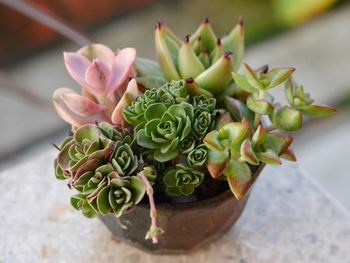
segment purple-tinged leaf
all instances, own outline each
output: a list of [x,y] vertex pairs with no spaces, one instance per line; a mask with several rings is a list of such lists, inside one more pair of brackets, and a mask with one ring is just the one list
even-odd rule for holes
[[88,88],[88,85],[85,80],[85,75],[87,70],[91,63],[86,57],[75,52],[64,52],[64,61],[66,68],[68,72],[74,80],[78,82],[82,87]]
[[107,83],[110,76],[110,71],[108,67],[105,63],[98,59],[95,59],[90,65],[87,70],[86,73],[85,79],[89,86],[94,89],[97,93],[102,93],[107,91]]
[[86,97],[73,93],[69,93],[67,94],[62,94],[61,96],[62,100],[65,104],[72,112],[81,116],[89,116],[102,113],[107,109],[106,106],[98,104],[90,99]]
[[94,59],[98,59],[105,63],[110,69],[112,66],[115,55],[113,51],[111,49],[104,45],[100,44],[93,44],[83,47],[76,52],[81,55],[82,55],[88,59],[88,60],[93,61]]
[[77,114],[70,109],[62,99],[62,95],[71,94],[76,94],[76,92],[70,89],[66,88],[59,88],[54,92],[53,97],[53,103],[56,110],[59,116],[67,122],[76,127],[89,123],[94,123],[95,119],[96,120],[100,122],[106,120],[106,118],[103,114],[99,114],[87,116],[84,116]]
[[131,75],[132,67],[136,57],[136,50],[133,48],[125,48],[121,50],[120,50],[116,56],[115,55],[114,61],[112,66],[109,80],[108,84],[108,88],[109,94],[113,94],[127,79]]

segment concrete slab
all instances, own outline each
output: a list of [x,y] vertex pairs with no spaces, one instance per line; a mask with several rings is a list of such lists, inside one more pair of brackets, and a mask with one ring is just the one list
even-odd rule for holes
[[0,173],[0,190],[2,197],[0,204],[0,218],[1,222],[0,235],[0,262],[6,263],[19,262],[134,262],[155,262],[169,263],[176,262],[225,262],[286,263],[305,262],[350,263],[350,214],[336,201],[315,184],[295,165],[289,165],[277,167],[267,166],[260,176],[255,185],[243,215],[235,226],[220,240],[190,255],[168,256],[154,256],[146,254],[124,244],[114,241],[112,235],[98,219],[87,219],[69,206],[69,197],[72,193],[67,187],[65,182],[59,182],[54,178],[52,161],[57,152],[53,149],[32,158]]

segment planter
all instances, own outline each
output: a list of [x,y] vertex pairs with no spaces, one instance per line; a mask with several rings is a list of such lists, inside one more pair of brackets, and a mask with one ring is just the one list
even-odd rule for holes
[[119,218],[112,214],[105,216],[99,216],[101,220],[114,235],[117,239],[125,242],[146,252],[158,254],[177,254],[186,253],[203,246],[218,239],[229,230],[231,226],[235,223],[243,211],[247,198],[237,202],[229,189],[216,197],[200,201],[186,203],[172,204],[163,203],[157,204],[158,219],[158,225],[164,229],[165,233],[159,237],[159,244],[154,244],[149,240],[145,240],[145,234],[149,228],[150,221],[149,216],[149,206],[146,204],[141,204],[137,206],[129,212]]
[[[213,197],[196,201],[191,201],[191,196],[184,200],[178,199],[180,203],[158,202],[157,205],[157,217],[158,225],[164,229],[165,233],[159,237],[159,244],[154,244],[149,240],[145,240],[145,233],[149,230],[150,220],[149,216],[150,210],[147,202],[140,203],[130,211],[118,218],[112,214],[105,216],[99,216],[100,219],[115,236],[119,240],[127,243],[146,252],[154,254],[182,254],[191,252],[212,242],[222,237],[234,224],[239,218],[249,197],[248,193],[246,197],[239,201],[234,197],[231,191],[228,189]],[[255,179],[259,174],[264,166],[262,164],[254,173]]]

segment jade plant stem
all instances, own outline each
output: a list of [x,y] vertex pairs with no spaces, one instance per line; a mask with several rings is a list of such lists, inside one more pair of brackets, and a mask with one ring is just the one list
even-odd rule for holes
[[146,192],[148,196],[149,200],[150,208],[150,212],[151,224],[150,228],[145,237],[145,239],[152,239],[152,243],[158,243],[158,236],[162,234],[164,231],[160,228],[157,225],[157,213],[153,195],[153,189],[143,171],[141,171],[138,175],[142,180],[146,188]]

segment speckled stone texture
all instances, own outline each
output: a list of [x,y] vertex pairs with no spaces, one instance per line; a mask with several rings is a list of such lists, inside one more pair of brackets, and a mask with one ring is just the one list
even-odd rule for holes
[[152,256],[117,241],[102,223],[97,219],[88,220],[69,206],[70,190],[65,186],[65,182],[58,182],[54,177],[52,163],[55,153],[53,149],[0,173],[0,263],[54,262],[58,263],[69,262],[110,263],[114,262],[133,263],[160,262],[164,263],[177,262],[231,262],[248,263],[267,262],[295,263],[305,262],[346,263],[350,262],[350,214],[331,197],[310,180],[296,165],[286,165],[279,167],[266,167],[255,185],[243,215],[235,226],[220,240],[205,248],[185,256]]

